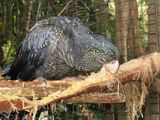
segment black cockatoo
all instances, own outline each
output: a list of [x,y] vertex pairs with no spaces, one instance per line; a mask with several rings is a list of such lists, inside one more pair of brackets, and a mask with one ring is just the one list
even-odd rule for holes
[[58,17],[51,17],[47,19],[42,20],[38,22],[29,30],[20,46],[14,61],[10,67],[10,69],[2,76],[10,76],[11,80],[17,79],[28,80],[32,80],[38,77],[43,77],[47,79],[60,79],[64,77],[94,72],[98,72],[102,68],[103,64],[108,63],[108,68],[110,72],[114,72],[118,69],[119,65],[118,63],[119,55],[118,49],[111,43],[103,37],[97,34],[95,34],[87,27],[83,23],[79,18],[73,17],[60,16]]

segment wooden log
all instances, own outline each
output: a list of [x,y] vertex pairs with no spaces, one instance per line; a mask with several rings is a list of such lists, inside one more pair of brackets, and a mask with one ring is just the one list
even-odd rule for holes
[[114,93],[91,93],[87,94],[84,94],[70,98],[71,99],[66,99],[65,102],[70,103],[123,103],[125,102],[125,98],[122,94]]
[[[116,93],[91,93],[87,94],[81,94],[83,95],[73,97],[69,99],[59,101],[62,103],[62,102],[70,104],[77,103],[99,103],[97,104],[102,103],[124,103],[125,101],[125,97],[122,95],[121,94],[119,95]],[[14,96],[12,95],[13,98],[8,99],[8,98],[7,94],[6,96],[0,96],[0,111],[3,112],[7,112],[16,111],[24,109],[30,111],[33,106],[32,106],[33,104],[29,100],[21,98],[21,97]]]
[[[13,110],[13,108],[20,109],[28,109],[40,107],[47,104],[57,102],[63,101],[74,102],[88,102],[90,101],[95,102],[99,100],[99,102],[102,102],[102,100],[98,99],[95,100],[96,95],[90,95],[90,97],[88,93],[97,91],[97,90],[110,88],[108,89],[110,89],[116,84],[121,83],[119,84],[123,84],[134,81],[141,80],[147,84],[148,84],[148,89],[153,81],[154,75],[155,77],[160,70],[160,54],[158,53],[153,53],[130,61],[121,65],[118,73],[114,74],[111,74],[107,72],[103,69],[99,72],[98,73],[94,73],[89,76],[84,80],[80,81],[75,80],[57,81],[48,81],[50,86],[48,87],[42,86],[42,83],[36,84],[38,83],[29,81],[25,82],[21,82],[9,81],[1,80],[0,85],[0,110]],[[111,96],[111,98],[115,99],[114,101],[124,102],[124,99],[118,100],[117,100],[115,96]],[[92,98],[93,99],[84,99],[83,100],[84,96],[79,96],[82,94],[86,94],[86,97],[88,94],[88,98]],[[3,107],[4,103],[9,106],[4,108]],[[105,95],[99,94],[98,94],[101,98]],[[106,103],[110,103],[110,101],[106,99]],[[119,96],[116,97],[119,99]]]

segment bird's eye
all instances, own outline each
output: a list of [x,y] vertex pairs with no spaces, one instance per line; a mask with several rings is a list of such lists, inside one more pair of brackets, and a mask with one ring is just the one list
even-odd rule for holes
[[98,60],[102,63],[106,61],[105,58],[101,58]]

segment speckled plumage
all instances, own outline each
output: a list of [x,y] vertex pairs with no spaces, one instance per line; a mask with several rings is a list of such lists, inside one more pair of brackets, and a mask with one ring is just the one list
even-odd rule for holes
[[117,60],[119,58],[119,54],[117,48],[103,37],[99,35],[93,33],[82,23],[80,19],[73,17],[69,17],[62,16],[58,17],[53,17],[39,21],[30,29],[20,47],[17,53],[17,55],[9,71],[4,75],[9,75],[13,79],[32,80],[36,78],[41,76],[47,79],[59,79],[68,76],[79,75],[77,74],[85,73],[96,72],[100,70],[102,66],[102,61],[106,61],[108,62],[113,60]]

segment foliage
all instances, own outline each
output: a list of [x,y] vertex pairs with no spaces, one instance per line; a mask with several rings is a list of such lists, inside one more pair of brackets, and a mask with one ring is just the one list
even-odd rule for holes
[[[1,28],[0,35],[0,51],[3,55],[3,59],[2,57],[1,60],[2,62],[3,60],[3,64],[0,62],[2,67],[2,65],[3,65],[7,63],[10,63],[15,55],[15,48],[16,50],[23,34],[24,24],[24,9],[25,4],[21,1],[16,0],[12,1],[8,0],[5,0],[0,2],[0,10],[1,18],[0,25],[2,29]],[[3,48],[3,52],[2,50]]]
[[[20,44],[20,43],[25,35],[25,21],[26,13],[28,12],[26,8],[27,4],[26,0],[1,0],[0,3],[0,39],[0,66],[4,67],[6,64],[10,64],[15,56],[17,50]],[[100,23],[100,18],[102,17],[99,17],[101,13],[100,8],[103,3],[99,3],[100,0],[72,0],[72,1],[62,14],[63,15],[72,16],[76,16],[82,19],[86,25],[90,27],[94,32],[102,34],[102,27],[104,23]],[[56,117],[62,116],[63,118],[74,119],[78,117],[84,118],[87,119],[86,115],[78,115],[73,111],[81,112],[81,114],[84,109],[88,112],[94,116],[91,116],[93,120],[100,120],[104,119],[106,113],[104,112],[111,106],[107,105],[99,105],[91,104],[85,105],[81,104],[77,104],[73,106],[65,105],[65,104],[61,106],[56,107],[58,108],[56,112],[54,113]],[[38,20],[52,16],[56,16],[59,14],[69,1],[70,0],[33,0],[31,18],[30,23],[30,27],[34,25]],[[111,39],[111,41],[115,43],[116,30],[115,29],[115,14],[114,1],[110,0],[105,0],[105,7],[103,15],[105,19],[104,21],[105,23],[105,30],[106,28],[105,34],[107,37]],[[139,18],[140,22],[141,34],[143,39],[147,40],[147,14],[145,13],[147,8],[147,0],[138,0],[139,10]],[[128,56],[131,60],[132,56],[129,52]]]
[[[2,54],[0,65],[3,67],[6,65],[11,63],[15,57],[16,51],[18,48],[25,35],[25,18],[27,14],[27,4],[26,0],[4,0],[0,2],[0,27],[2,28],[0,31],[0,54]],[[100,21],[98,15],[100,14],[99,11],[98,0],[72,0],[72,1],[62,14],[62,15],[71,16],[76,16],[83,20],[86,25],[90,27],[93,31],[97,33],[101,33],[101,27],[98,22]],[[77,104],[72,106],[63,104],[63,105],[59,104],[61,105],[57,105],[56,111],[54,113],[54,117],[67,120],[79,118],[80,119],[88,119],[89,117],[95,120],[100,120],[104,118],[106,114],[99,114],[99,110],[100,106],[92,104],[88,105]],[[31,18],[30,23],[30,27],[34,25],[38,20],[52,16],[56,16],[59,14],[69,1],[70,0],[34,0],[32,4]],[[107,25],[104,27],[106,27],[107,33],[110,37],[114,39],[115,33],[115,22],[113,14],[114,14],[114,10],[112,9],[111,11],[111,7],[113,7],[113,1],[111,6],[109,2],[107,3],[106,1],[105,15],[106,13],[107,19],[106,18],[105,21]],[[85,109],[87,113],[88,111],[88,115],[83,114],[81,111]],[[102,105],[101,106],[101,108],[105,108]],[[42,113],[46,113],[43,110]]]
[[141,36],[143,40],[144,44],[145,48],[146,47],[148,42],[148,18],[147,9],[148,7],[147,0],[138,0],[138,8],[139,16],[140,30]]
[[[27,10],[27,2],[24,0],[3,0],[1,1],[0,2],[0,16],[1,14],[0,21],[0,27],[2,28],[0,31],[0,49],[1,59],[0,66],[3,66],[11,63],[16,53],[16,51],[20,44],[20,41],[22,41],[24,36],[25,36],[25,18],[28,11]],[[99,20],[98,16],[99,12],[98,3],[99,5],[98,0],[72,0],[72,1],[62,14],[63,15],[72,16],[76,16],[82,19],[87,26],[89,26],[93,31],[97,33],[101,33],[101,28],[98,22]],[[32,4],[32,10],[30,23],[30,27],[34,25],[38,20],[52,16],[57,16],[69,1],[70,0],[53,0],[55,1],[49,0],[34,0]],[[107,36],[111,36],[108,38],[113,38],[112,40],[114,39],[115,33],[115,24],[114,15],[113,17],[114,11],[112,10],[111,12],[110,6],[114,6],[112,1],[112,5],[108,2],[106,2],[106,9],[104,14],[106,14],[107,18],[106,22],[107,24],[105,29],[107,30]]]

